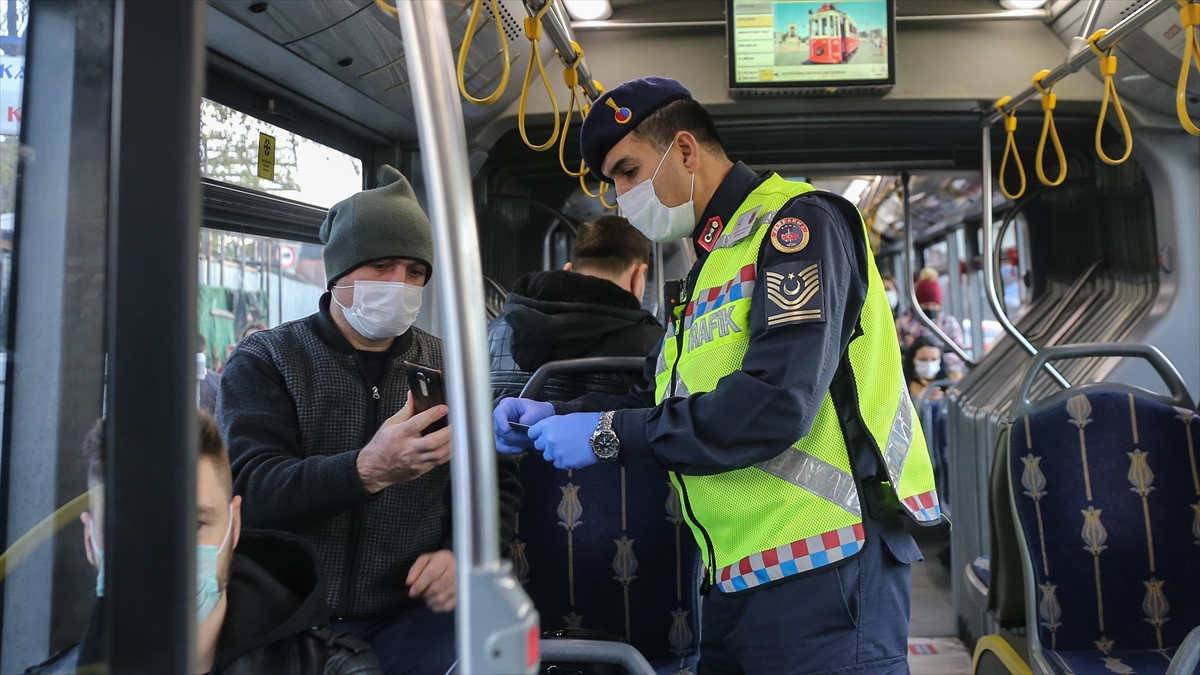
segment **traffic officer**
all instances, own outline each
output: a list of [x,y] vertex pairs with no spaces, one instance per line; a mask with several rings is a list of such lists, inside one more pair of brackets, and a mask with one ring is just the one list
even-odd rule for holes
[[[495,409],[497,449],[511,454],[532,446],[560,469],[579,469],[604,461],[669,470],[706,563],[700,673],[907,673],[910,563],[920,559],[919,549],[901,525],[901,511],[925,526],[941,521],[931,463],[905,383],[891,310],[856,207],[839,196],[728,160],[709,113],[675,80],[647,76],[608,90],[593,106],[581,130],[582,153],[592,173],[615,186],[618,202],[631,224],[659,243],[690,236],[698,259],[681,288],[661,349],[648,358],[643,381],[624,396],[593,395],[565,404],[506,398]],[[526,435],[509,423],[533,424]]]

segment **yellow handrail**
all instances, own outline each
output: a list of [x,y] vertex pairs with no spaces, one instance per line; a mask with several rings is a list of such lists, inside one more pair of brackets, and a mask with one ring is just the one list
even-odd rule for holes
[[[468,101],[477,105],[489,105],[497,101],[503,94],[506,89],[510,75],[511,64],[509,60],[509,53],[508,42],[503,29],[501,16],[495,0],[489,0],[497,33],[501,46],[503,61],[501,79],[495,90],[485,98],[476,98],[470,95],[465,87],[464,74],[468,54],[475,35],[478,18],[482,11],[482,0],[475,0],[459,52],[457,64],[457,80],[461,95]],[[387,4],[380,0],[376,0],[377,4]]]
[[[1002,193],[1010,200],[1015,200],[1021,197],[1026,189],[1026,176],[1015,141],[1014,135],[1017,125],[1016,110],[1005,112],[1004,107],[1012,100],[1012,96],[1006,96],[996,101],[995,108],[1000,111],[1004,118],[1006,134],[1006,144],[999,175],[998,183]],[[1008,159],[1011,154],[1014,158],[1020,179],[1020,189],[1015,193],[1010,193],[1006,186],[1005,176]]]
[[[1047,69],[1039,72],[1032,79],[1033,84],[1042,96],[1041,102],[1044,113],[1044,123],[1037,151],[1035,168],[1039,179],[1045,186],[1060,186],[1067,176],[1067,167],[1065,155],[1056,128],[1053,117],[1053,111],[1056,106],[1056,97],[1051,90],[1043,87],[1040,81],[1052,72]],[[1052,181],[1046,177],[1043,166],[1045,144],[1049,136],[1052,140],[1059,164],[1059,173],[1057,179]]]
[[[1112,47],[1105,53],[1096,46],[1096,41],[1106,34],[1107,29],[1099,29],[1088,38],[1088,46],[1099,58],[1099,67],[1104,80],[1105,91],[1095,136],[1095,149],[1100,159],[1108,165],[1118,165],[1124,163],[1131,155],[1133,144],[1132,133],[1115,86],[1114,79],[1117,68],[1117,57],[1112,54]],[[1120,158],[1114,159],[1107,156],[1102,147],[1101,140],[1102,132],[1110,98],[1117,115],[1125,141],[1125,152]]]
[[[551,7],[553,0],[548,0],[535,15],[528,17],[524,20],[525,37],[530,41],[530,57],[520,97],[518,111],[518,128],[522,139],[528,147],[535,151],[544,151],[550,149],[557,141],[560,127],[558,104],[543,64],[538,47],[542,32],[541,18]],[[548,140],[543,144],[535,145],[527,137],[525,122],[528,92],[531,84],[533,69],[535,62],[548,95],[553,109],[554,129]]]
[[45,541],[49,539],[89,509],[89,496],[94,494],[104,486],[99,485],[73,499],[45,518],[15,541],[11,546],[0,555],[0,582],[5,579],[8,571],[16,566]]
[[1181,23],[1185,32],[1185,46],[1181,70],[1177,87],[1176,103],[1177,115],[1184,129],[1191,135],[1200,136],[1200,128],[1191,120],[1186,107],[1187,85],[1191,63],[1195,62],[1197,70],[1200,71],[1200,7],[1200,3],[1190,3],[1185,0],[1179,0],[1181,7],[1180,11]]
[[575,58],[572,66],[565,68],[563,72],[564,80],[570,92],[570,101],[562,127],[558,153],[561,167],[568,176],[575,177],[581,177],[586,174],[588,170],[584,161],[581,159],[579,172],[574,172],[566,167],[564,153],[571,120],[577,104],[578,104],[581,123],[586,116],[587,110],[580,100],[579,94],[580,90],[577,67],[582,60],[584,55],[582,48],[575,41],[571,41],[571,46],[575,53]]

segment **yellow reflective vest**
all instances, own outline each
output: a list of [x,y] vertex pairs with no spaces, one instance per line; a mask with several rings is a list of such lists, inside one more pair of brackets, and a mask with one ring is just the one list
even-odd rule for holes
[[[864,546],[861,485],[854,479],[850,455],[833,397],[827,391],[808,433],[772,459],[747,468],[708,476],[673,475],[672,480],[684,501],[687,520],[704,555],[711,582],[724,592],[736,592],[825,566],[857,554]],[[671,316],[656,371],[656,404],[667,398],[712,391],[723,377],[741,369],[750,339],[750,315],[754,284],[767,283],[767,293],[778,292],[782,279],[758,279],[758,254],[779,210],[796,197],[815,190],[811,185],[771,176],[752,191],[730,219],[739,225],[717,241],[694,283]],[[860,418],[887,472],[890,487],[910,517],[925,525],[941,520],[932,466],[916,412],[905,385],[895,326],[878,269],[868,249],[869,285],[860,319],[861,333],[850,341],[847,358],[855,387],[855,411],[842,411]],[[787,281],[788,309],[797,317],[816,310],[805,305],[806,298],[816,298],[820,275],[801,272],[798,279]],[[833,195],[844,213],[855,216],[866,237],[866,228],[853,205]]]

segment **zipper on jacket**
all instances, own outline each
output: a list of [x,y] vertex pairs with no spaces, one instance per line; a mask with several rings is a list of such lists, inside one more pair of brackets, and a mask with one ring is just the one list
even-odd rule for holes
[[[691,506],[683,476],[680,472],[673,472],[680,487],[680,495],[687,516],[696,526],[700,531],[704,539],[708,553],[708,574],[702,583],[701,594],[705,596],[716,580],[715,549],[707,529],[700,523]],[[699,275],[699,269],[684,280],[680,294],[680,304],[685,308],[676,324],[676,355],[671,367],[668,396],[674,396],[678,364],[682,354],[683,337],[685,332],[683,323],[685,318],[687,304],[689,300],[690,287],[694,285]]]
[[708,564],[706,568],[708,572],[701,586],[701,595],[706,595],[708,591],[716,582],[715,550],[710,535],[695,515],[690,502],[683,477],[679,472],[673,472],[680,486],[680,494],[685,511],[688,517],[700,531],[704,539],[708,553]]
[[[350,612],[350,594],[357,580],[363,513],[363,507],[358,507],[351,513],[350,534],[344,566],[337,616],[340,621]],[[372,400],[368,401],[366,427],[363,442],[364,448],[377,430],[381,396],[377,384],[370,386],[369,393]],[[366,370],[357,354],[355,358],[365,385],[366,383]],[[385,377],[391,361],[390,357],[385,364],[381,378]]]

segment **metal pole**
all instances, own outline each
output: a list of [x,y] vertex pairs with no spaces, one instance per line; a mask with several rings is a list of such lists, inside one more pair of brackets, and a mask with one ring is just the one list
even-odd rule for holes
[[[1015,340],[1033,357],[1039,352],[1011,322],[997,293],[995,272],[996,262],[994,249],[996,244],[993,238],[993,195],[992,190],[991,125],[986,123],[982,131],[982,211],[981,236],[983,247],[983,281],[988,301],[997,320],[1008,334]],[[1048,363],[1044,366],[1053,379],[1066,389],[1071,388],[1069,383],[1052,365]],[[979,350],[982,354],[982,343]]]
[[407,54],[430,214],[436,250],[440,251],[441,310],[445,313],[444,338],[448,400],[452,425],[452,483],[455,555],[458,561],[456,627],[458,674],[536,672],[537,657],[528,651],[530,637],[537,641],[538,614],[512,575],[510,564],[499,559],[497,470],[491,418],[492,400],[489,359],[485,341],[485,317],[473,303],[461,301],[474,296],[484,287],[464,126],[455,77],[455,67],[442,2],[399,2],[397,6],[402,40]]
[[[571,43],[574,39],[571,22],[565,11],[564,2],[556,2],[542,18],[541,22],[546,33],[556,48],[565,66],[569,68],[578,60],[576,68],[579,78],[579,84],[592,103],[602,95],[595,83],[585,60],[581,57],[577,57]],[[525,5],[531,16],[535,14],[550,0],[524,0]]]
[[1103,0],[1090,0],[1089,4],[1086,10],[1079,34],[1079,37],[1085,40],[1095,31],[1095,27],[1099,17],[1099,10],[1104,3]]
[[[1178,6],[1177,0],[1152,0],[1109,29],[1104,36],[1096,41],[1096,45],[1102,52],[1114,46],[1122,39],[1140,29],[1150,21],[1169,8]],[[1090,49],[1082,49],[1072,54],[1041,81],[1043,87],[1048,88],[1081,68],[1097,57]],[[1038,96],[1038,90],[1030,86],[1009,101],[1003,108],[1005,114],[1012,114],[1018,106]],[[985,118],[985,123],[988,127],[1004,119],[1000,111],[994,110]]]
[[656,242],[653,244],[654,266],[654,282],[656,289],[656,301],[655,314],[660,317],[665,326],[668,313],[665,303],[665,289],[664,252],[662,243]]
[[951,282],[948,289],[949,299],[948,310],[951,315],[958,317],[965,316],[963,297],[961,282],[963,276],[960,272],[959,230],[952,230],[945,240],[947,247],[948,275]]
[[970,356],[963,348],[952,340],[933,320],[928,317],[918,303],[913,278],[913,258],[915,254],[912,217],[911,212],[910,175],[904,170],[902,177],[904,195],[903,210],[905,225],[905,274],[908,285],[909,300],[912,314],[927,328],[931,331],[964,361],[969,366],[977,366],[977,361]]

